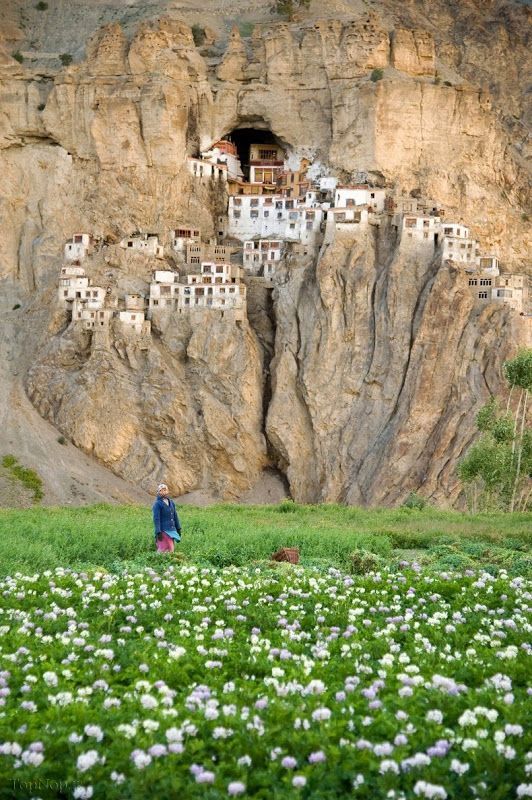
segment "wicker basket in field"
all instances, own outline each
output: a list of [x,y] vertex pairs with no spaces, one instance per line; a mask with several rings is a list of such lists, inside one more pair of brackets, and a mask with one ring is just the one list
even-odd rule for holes
[[299,548],[282,548],[272,555],[271,560],[279,562],[288,562],[294,564],[299,563]]

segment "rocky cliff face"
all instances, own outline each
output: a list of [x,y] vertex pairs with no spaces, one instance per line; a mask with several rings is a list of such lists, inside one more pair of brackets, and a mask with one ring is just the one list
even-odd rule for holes
[[[5,46],[0,63],[3,96],[0,129],[3,236],[0,240],[1,277],[6,299],[20,301],[19,350],[16,373],[8,369],[5,380],[24,385],[36,410],[76,445],[121,476],[148,489],[164,474],[178,494],[202,489],[211,496],[237,498],[257,482],[264,469],[276,466],[286,477],[295,500],[395,503],[415,488],[438,500],[455,501],[458,491],[453,469],[474,434],[474,412],[492,392],[500,391],[500,365],[525,334],[507,308],[474,308],[462,274],[441,267],[431,254],[404,252],[388,224],[361,236],[341,234],[314,259],[294,262],[272,295],[250,290],[249,320],[237,325],[211,316],[198,325],[176,317],[156,322],[150,342],[124,342],[117,330],[96,345],[87,333],[75,333],[57,313],[54,301],[63,242],[76,230],[88,230],[108,245],[86,267],[94,283],[106,276],[124,288],[147,285],[149,264],[121,261],[114,244],[133,229],[165,231],[192,222],[211,235],[224,197],[193,182],[184,159],[239,126],[270,130],[296,156],[305,155],[344,178],[360,170],[391,187],[432,196],[515,271],[527,270],[529,174],[497,96],[469,80],[471,68],[459,72],[464,51],[454,42],[412,25],[412,15],[394,8],[399,22],[375,14],[260,25],[244,40],[234,28],[223,47],[211,31],[203,48],[196,48],[190,26],[171,15],[127,29],[114,22],[93,34],[82,60],[51,75],[15,61]],[[40,310],[28,332],[28,308]],[[370,80],[373,69],[383,69],[383,80]]]

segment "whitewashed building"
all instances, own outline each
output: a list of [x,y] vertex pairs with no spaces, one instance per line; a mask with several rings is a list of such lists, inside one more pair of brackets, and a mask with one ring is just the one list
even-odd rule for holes
[[441,231],[440,218],[434,216],[422,214],[405,214],[402,220],[402,230],[401,241],[412,239],[418,242],[430,241],[433,244],[438,242]]
[[104,308],[89,301],[81,300],[77,300],[73,302],[72,311],[72,322],[86,330],[94,330],[108,327],[114,312],[112,308]]
[[243,248],[243,263],[245,268],[251,272],[257,274],[262,268],[265,274],[271,275],[274,271],[276,262],[280,261],[283,255],[283,241],[279,239],[272,240],[263,239],[244,241]]
[[174,250],[179,253],[184,253],[187,244],[193,242],[201,242],[201,229],[181,227],[176,229],[171,232],[172,246]]
[[136,292],[126,293],[124,299],[125,306],[126,310],[131,311],[144,311],[146,304],[146,300],[144,295],[140,293]]
[[504,274],[504,273],[494,278],[494,284],[491,295],[492,302],[503,302],[509,305],[512,309],[518,313],[526,312],[528,304],[528,295],[529,289],[528,282],[528,276],[521,274]]
[[153,272],[153,279],[150,285],[149,306],[150,311],[157,310],[174,310],[177,306],[179,291],[179,274],[169,270],[161,270]]
[[181,312],[186,310],[215,309],[222,311],[230,310],[237,313],[235,319],[243,319],[246,306],[246,286],[242,283],[243,269],[236,264],[218,264],[214,262],[204,262],[201,266],[201,273],[187,275],[187,285],[179,284],[177,308]]
[[187,157],[187,167],[190,173],[197,179],[219,179],[225,181],[227,180],[227,173],[228,169],[226,164],[220,163],[214,163],[210,161],[191,157]]
[[244,176],[241,167],[240,161],[235,144],[227,140],[219,140],[213,144],[209,150],[202,152],[202,160],[218,165],[223,164],[228,168],[226,173],[228,178],[234,180],[242,180]]
[[282,239],[291,241],[312,242],[320,231],[324,213],[321,207],[309,207],[293,198],[287,198],[277,195],[243,196],[230,196],[229,203],[228,234],[244,241],[256,238],[275,239]]
[[71,302],[77,298],[79,299],[85,297],[85,293],[88,289],[89,283],[89,279],[83,274],[78,274],[76,275],[66,276],[59,278],[58,298],[59,302],[63,305]]
[[371,209],[377,213],[382,213],[384,210],[386,195],[385,189],[374,188],[364,184],[349,186],[337,185],[334,194],[334,206],[340,208],[346,208],[364,205]]
[[157,234],[150,234],[146,233],[127,237],[120,242],[120,246],[126,250],[142,254],[148,256],[160,258],[164,258],[164,246],[160,245]]
[[478,269],[479,269],[487,273],[491,273],[494,275],[499,275],[500,269],[499,260],[496,256],[488,255],[482,255],[477,257],[476,261]]
[[87,254],[90,244],[90,235],[86,233],[80,233],[78,234],[74,234],[70,240],[65,244],[64,251],[64,257],[66,261],[80,261],[84,259]]
[[452,261],[459,264],[476,264],[479,255],[478,244],[474,239],[444,236],[443,240],[442,261]]
[[118,311],[118,321],[123,333],[127,334],[146,335],[150,333],[151,329],[151,323],[145,319],[145,315],[144,311],[124,310]]

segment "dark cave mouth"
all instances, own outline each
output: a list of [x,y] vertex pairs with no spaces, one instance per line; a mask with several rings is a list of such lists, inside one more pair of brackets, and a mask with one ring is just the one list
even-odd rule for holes
[[287,156],[287,145],[281,140],[270,130],[266,128],[240,127],[232,130],[220,138],[230,141],[236,146],[237,152],[246,181],[249,181],[250,148],[252,144],[280,146]]

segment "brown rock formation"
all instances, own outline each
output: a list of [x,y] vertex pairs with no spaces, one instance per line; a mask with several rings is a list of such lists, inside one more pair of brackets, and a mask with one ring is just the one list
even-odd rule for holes
[[[390,20],[374,15],[258,25],[247,44],[235,29],[220,60],[199,54],[188,25],[169,16],[125,30],[117,23],[106,25],[91,38],[85,56],[57,74],[35,72],[10,60],[0,65],[2,111],[0,129],[3,235],[0,239],[0,278],[11,309],[17,300],[34,315],[9,322],[18,335],[20,359],[6,366],[5,381],[19,388],[23,382],[38,413],[116,473],[146,488],[163,475],[178,493],[199,490],[233,499],[251,488],[264,467],[278,466],[286,475],[296,500],[395,503],[415,488],[445,502],[457,499],[455,463],[473,437],[474,410],[500,385],[500,363],[515,347],[518,328],[505,308],[474,309],[462,275],[398,248],[394,233],[386,224],[361,238],[340,235],[316,260],[292,264],[270,301],[256,292],[249,302],[249,322],[237,325],[210,316],[195,326],[178,317],[156,321],[150,343],[127,342],[113,329],[107,341],[91,341],[88,333],[74,333],[56,313],[54,300],[63,242],[76,230],[88,230],[112,247],[86,262],[94,284],[107,278],[123,291],[133,279],[146,287],[150,265],[125,259],[112,250],[113,243],[137,228],[158,231],[162,238],[179,224],[195,224],[211,236],[224,196],[219,187],[197,186],[185,168],[186,157],[240,126],[271,130],[293,153],[307,155],[344,177],[362,170],[388,185],[434,197],[513,269],[525,269],[530,231],[522,221],[530,198],[527,166],[496,106],[503,82],[483,88],[455,72],[468,52],[480,53],[479,45],[443,41],[443,34],[405,24],[410,10],[394,9],[402,25],[390,33]],[[431,79],[447,52],[450,87]],[[500,54],[509,50],[499,31],[496,40]],[[370,80],[374,68],[384,70],[384,80]],[[524,107],[519,88],[514,108]],[[441,3],[435,13],[446,19]]]

